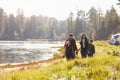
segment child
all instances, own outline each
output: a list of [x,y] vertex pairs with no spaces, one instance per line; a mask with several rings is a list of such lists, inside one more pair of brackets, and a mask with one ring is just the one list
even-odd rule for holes
[[89,40],[88,51],[88,57],[93,57],[93,54],[95,54],[95,48],[93,44],[92,45],[93,41],[94,40]]

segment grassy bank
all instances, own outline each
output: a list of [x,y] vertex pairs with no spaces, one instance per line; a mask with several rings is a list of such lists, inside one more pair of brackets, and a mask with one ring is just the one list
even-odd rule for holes
[[[32,69],[31,68],[29,69],[18,70],[9,72],[3,71],[0,72],[0,80],[119,80],[120,78],[120,46],[116,46],[110,45],[105,41],[97,41],[95,42],[94,42],[96,49],[96,53],[93,58],[89,58],[83,59],[80,58],[80,54],[74,61],[71,61],[67,62],[64,58],[60,59],[56,59],[57,58],[57,56],[54,61],[53,59],[50,63],[50,65],[47,65],[36,67]],[[60,50],[63,54],[63,48],[62,48]],[[78,46],[79,48],[79,45]]]

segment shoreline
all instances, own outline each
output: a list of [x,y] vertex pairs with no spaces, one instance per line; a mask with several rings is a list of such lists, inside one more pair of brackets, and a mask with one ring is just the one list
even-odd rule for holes
[[45,65],[49,65],[50,62],[53,62],[59,59],[62,59],[63,58],[61,54],[62,54],[62,48],[61,46],[58,50],[58,52],[53,54],[53,57],[49,59],[44,60],[32,61],[20,63],[12,63],[4,64],[0,64],[0,72],[1,70],[4,71],[8,71],[21,70],[33,68],[40,67]]
[[21,70],[29,69],[33,68],[31,69],[35,68],[39,68],[40,67],[49,65],[50,63],[60,59],[63,59],[61,58],[57,58],[57,59],[53,57],[54,58],[47,59],[49,60],[44,60],[32,62],[25,63],[17,64],[7,64],[3,66],[0,66],[0,71],[8,71]]
[[15,63],[7,64],[3,65],[5,64],[1,65],[0,64],[0,69],[9,68],[19,67],[24,66],[35,65],[41,63],[46,63],[44,62],[48,63],[54,60],[60,59],[61,58],[57,58],[57,59],[53,57],[54,58],[52,58],[45,60],[35,61],[31,62],[30,60],[30,62],[22,63]]

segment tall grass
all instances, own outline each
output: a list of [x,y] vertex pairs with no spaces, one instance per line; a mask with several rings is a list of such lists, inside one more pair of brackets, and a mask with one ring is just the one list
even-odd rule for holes
[[[120,78],[120,57],[119,55],[114,55],[114,51],[115,52],[118,54],[120,53],[120,46],[116,46],[110,45],[105,41],[97,41],[95,42],[94,42],[96,49],[96,53],[93,58],[90,58],[82,59],[79,57],[78,56],[75,60],[69,61],[64,60],[66,59],[59,59],[53,62],[51,62],[51,64],[47,66],[44,66],[34,69],[18,70],[10,72],[0,72],[0,80],[119,80]],[[59,51],[62,51],[63,53],[63,48]]]

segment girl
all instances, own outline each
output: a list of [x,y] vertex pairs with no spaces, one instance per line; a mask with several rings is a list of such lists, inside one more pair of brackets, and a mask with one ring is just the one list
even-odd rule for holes
[[88,47],[89,43],[87,37],[85,33],[84,32],[81,36],[80,44],[81,48],[81,56],[82,58],[86,58],[87,54]]

